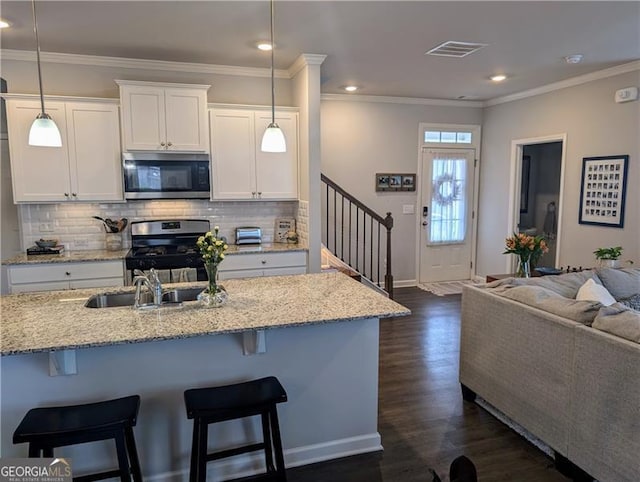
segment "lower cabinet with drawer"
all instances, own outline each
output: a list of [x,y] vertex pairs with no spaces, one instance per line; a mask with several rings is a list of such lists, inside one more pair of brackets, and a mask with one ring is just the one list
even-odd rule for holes
[[306,266],[307,262],[307,254],[303,251],[292,251],[294,252],[276,253],[261,253],[239,254],[228,255],[223,263],[220,264],[218,273],[220,280],[253,277],[305,274],[307,270]]
[[16,293],[40,291],[88,288],[115,286],[122,286],[124,282],[124,266],[122,260],[112,260],[108,261],[86,262],[51,263],[9,266],[7,270],[10,293]]

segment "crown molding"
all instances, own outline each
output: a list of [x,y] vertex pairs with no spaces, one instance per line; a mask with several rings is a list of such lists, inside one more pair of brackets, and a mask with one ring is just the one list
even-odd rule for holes
[[[120,98],[109,98],[85,97],[62,95],[49,95],[45,94],[44,99],[48,101],[71,102],[85,102],[106,103],[119,105],[120,101]],[[22,100],[40,100],[39,94],[23,93],[0,93],[0,97],[7,100],[11,99]]]
[[[96,66],[146,70],[169,71],[252,77],[270,77],[271,73],[269,68],[258,68],[196,63],[140,59],[74,54],[50,52],[41,52],[41,58],[42,62],[52,63]],[[32,51],[4,49],[0,51],[1,60],[36,61],[36,54]],[[277,78],[290,79],[288,70],[276,69],[273,74]]]
[[424,105],[438,106],[461,107],[470,107],[479,108],[483,107],[483,101],[461,100],[433,99],[425,98],[398,97],[386,96],[360,95],[356,94],[322,94],[320,100],[362,102],[384,103],[401,104]]
[[127,85],[134,86],[150,86],[165,87],[169,86],[173,88],[207,89],[208,90],[212,85],[198,84],[169,83],[163,82],[158,82],[142,81],[132,80],[114,79],[114,82],[119,86]]
[[635,71],[640,70],[640,60],[639,60],[586,74],[525,91],[488,100],[483,103],[483,107],[488,107],[531,97],[578,85]]
[[309,65],[320,65],[323,63],[327,56],[322,54],[301,54],[291,65],[288,69],[288,73],[290,78],[292,78],[296,75],[305,67]]

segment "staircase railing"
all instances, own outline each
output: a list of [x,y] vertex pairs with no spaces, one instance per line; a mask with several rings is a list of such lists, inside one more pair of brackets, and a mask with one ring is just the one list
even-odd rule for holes
[[[323,204],[324,225],[323,230],[323,241],[325,245],[332,253],[379,287],[384,286],[384,290],[393,298],[393,280],[391,258],[391,231],[393,227],[393,217],[389,211],[384,218],[367,206],[322,173],[320,178],[325,185]],[[381,263],[384,274],[384,281],[381,276]],[[386,231],[386,236],[382,236],[382,228]]]

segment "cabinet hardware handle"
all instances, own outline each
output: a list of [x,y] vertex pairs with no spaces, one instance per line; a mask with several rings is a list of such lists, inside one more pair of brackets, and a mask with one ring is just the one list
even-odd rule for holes
[[266,260],[262,260],[261,262],[263,265],[267,263],[267,261]]
[[69,197],[69,193],[66,193],[65,191],[64,195],[65,197]]
[[252,197],[256,197],[256,192],[252,192]]
[[165,144],[166,143],[162,142],[159,144],[163,147],[165,147]]
[[65,275],[70,276],[71,274],[71,273],[67,271],[66,270]]
[[168,146],[172,146],[172,142],[168,142],[167,144]]
[[77,197],[77,193],[72,193],[73,198],[74,197]]
[[261,198],[262,193],[263,192],[259,192],[257,193],[259,198],[260,196]]

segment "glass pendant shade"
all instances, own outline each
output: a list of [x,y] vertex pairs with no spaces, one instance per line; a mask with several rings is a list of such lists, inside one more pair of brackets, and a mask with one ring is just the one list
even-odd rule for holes
[[41,113],[37,116],[32,125],[29,132],[28,144],[32,146],[55,147],[62,147],[62,141],[60,131],[55,123],[48,114]]
[[286,142],[283,132],[275,121],[275,92],[274,69],[274,48],[275,44],[274,39],[274,0],[270,0],[270,42],[272,47],[271,52],[271,122],[266,128],[262,138],[261,147],[261,152],[278,153],[282,153],[286,152]]
[[279,153],[286,152],[286,143],[284,135],[279,126],[274,121],[267,126],[262,139],[261,151],[266,152]]

